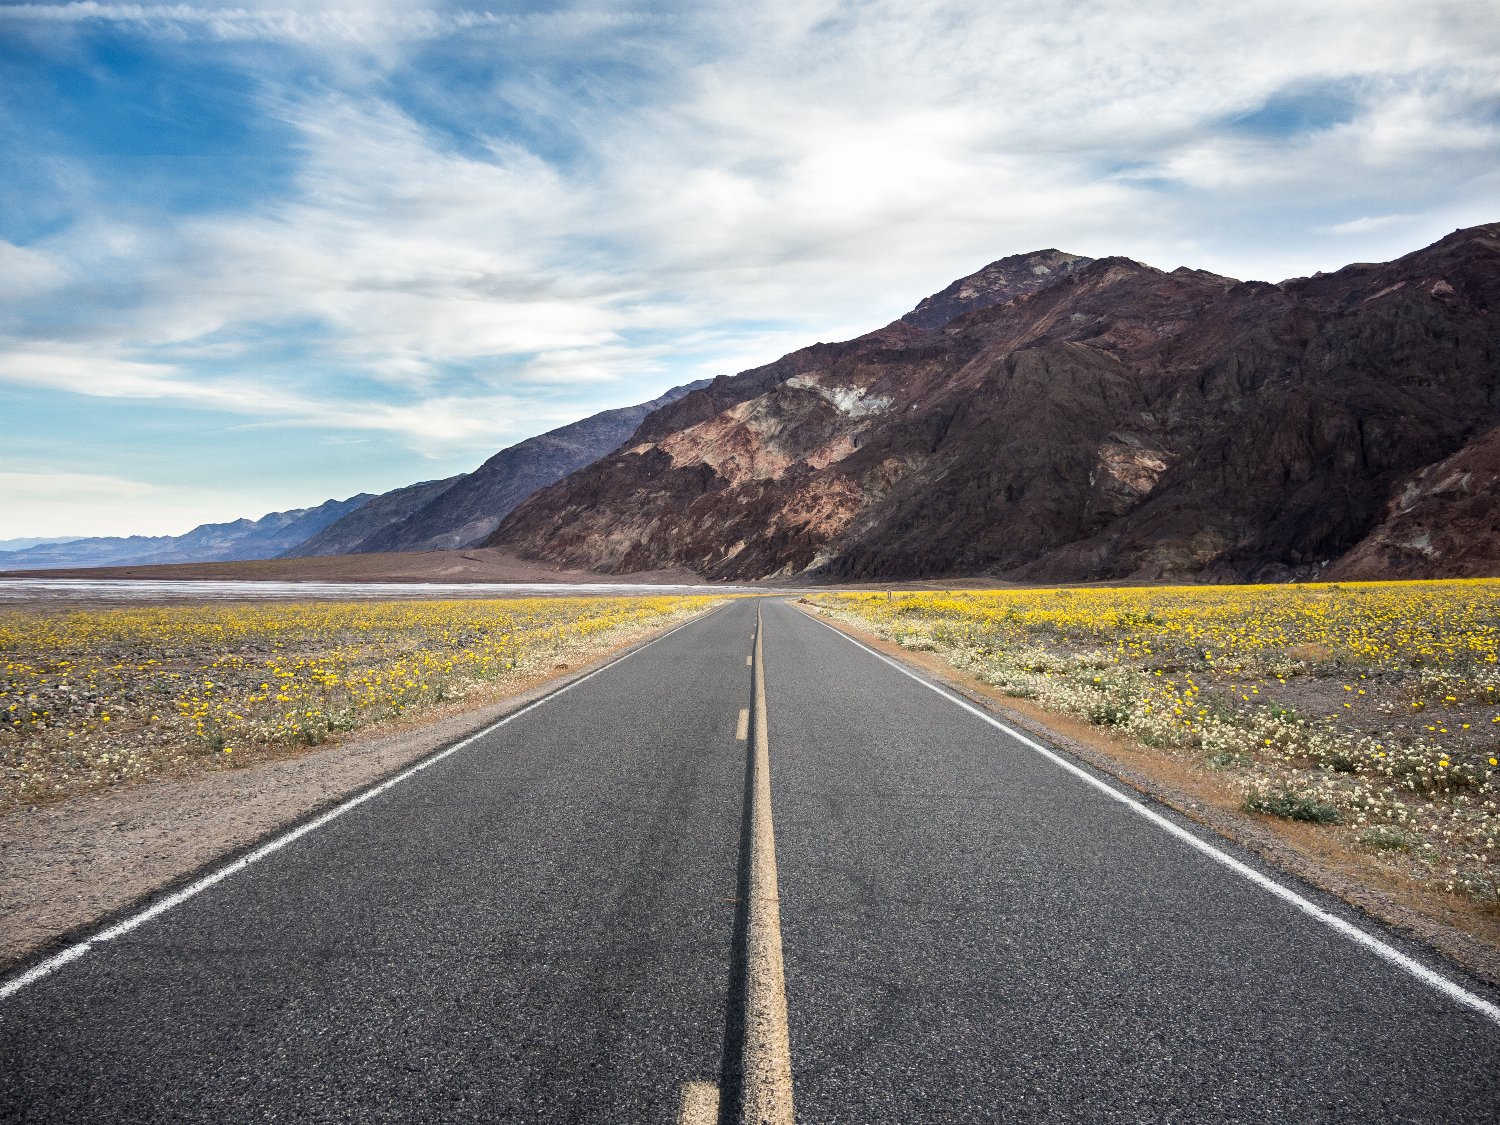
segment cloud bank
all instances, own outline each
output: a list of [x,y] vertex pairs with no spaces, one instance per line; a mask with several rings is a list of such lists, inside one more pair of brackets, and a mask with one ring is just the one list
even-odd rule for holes
[[[5,141],[25,173],[6,201],[19,220],[1,231],[0,385],[89,399],[171,404],[285,432],[376,436],[372,458],[397,448],[462,468],[497,446],[589,412],[650,397],[671,384],[767,361],[794,345],[873,329],[953,279],[1005,254],[1047,247],[1273,279],[1401,253],[1466,223],[1491,220],[1500,160],[1500,20],[1482,4],[1086,3],[809,3],[524,6],[27,4],[0,8],[0,36],[16,75],[54,83],[61,105],[113,95],[124,108],[111,138],[88,140],[68,120],[20,103]],[[198,134],[183,125],[205,104],[217,116]]]

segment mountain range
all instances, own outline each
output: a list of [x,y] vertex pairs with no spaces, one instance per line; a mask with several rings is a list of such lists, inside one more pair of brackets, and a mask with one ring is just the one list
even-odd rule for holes
[[0,570],[495,548],[524,560],[601,573],[690,570],[705,578],[859,580],[987,576],[1027,581],[1153,580],[1266,581],[1500,574],[1500,223],[1460,230],[1406,257],[1271,284],[1181,267],[1169,273],[1120,256],[1094,259],[1053,249],[1003,258],[925,298],[898,320],[847,342],[813,344],[753,370],[675,388],[655,400],[583,419],[498,452],[472,473],[167,537],[81,540],[0,553]]
[[617,449],[650,413],[708,384],[705,380],[673,388],[650,402],[605,411],[526,440],[497,453],[471,473],[447,480],[415,485],[383,495],[283,555],[291,557],[394,551],[426,551],[464,548],[482,543],[498,526],[503,517],[530,494]]
[[432,551],[471,547],[484,541],[511,509],[529,494],[616,449],[649,413],[707,384],[704,380],[674,388],[647,402],[599,413],[521,442],[494,455],[471,473],[410,485],[378,495],[362,494],[341,501],[329,500],[315,508],[271,513],[259,519],[202,525],[181,536],[91,537],[49,542],[0,553],[0,570],[41,570],[328,556],[396,551]]
[[300,543],[375,498],[368,494],[359,494],[344,500],[329,500],[315,507],[270,513],[257,520],[241,519],[225,523],[201,525],[180,536],[89,537],[38,545],[19,550],[0,552],[0,570],[36,570],[188,562],[233,561],[271,558]]
[[653,413],[621,449],[527,498],[486,542],[526,558],[613,573],[678,566],[712,578],[888,579],[986,575],[1033,581],[1128,580],[1276,581],[1308,577],[1411,577],[1500,572],[1495,487],[1500,449],[1500,224],[1465,229],[1391,263],[1361,265],[1272,285],[1183,268],[1167,272],[1119,256],[1094,260],[1050,250],[1003,259],[926,300],[899,320],[849,342],[808,346],[766,366],[721,379]]

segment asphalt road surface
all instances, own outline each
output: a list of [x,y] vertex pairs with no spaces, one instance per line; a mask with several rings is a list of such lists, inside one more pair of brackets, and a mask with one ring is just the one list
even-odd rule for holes
[[[1500,1016],[1494,992],[1219,840],[1208,844],[1395,949],[1364,945],[930,687],[779,600],[737,601],[627,656],[117,936],[97,941],[0,1000],[0,1121],[674,1122],[711,1120],[715,1089],[726,1124],[738,1116],[746,986],[747,858],[756,821],[747,806],[753,635],[759,607],[791,1077],[799,1122],[1144,1121],[1500,1121]],[[1447,993],[1395,958],[1405,954],[1441,974]]]

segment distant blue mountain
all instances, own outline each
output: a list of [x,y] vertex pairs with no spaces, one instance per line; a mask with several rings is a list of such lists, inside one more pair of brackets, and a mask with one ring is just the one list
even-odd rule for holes
[[616,450],[651,412],[709,384],[707,379],[672,388],[652,401],[598,413],[502,449],[471,473],[410,485],[381,495],[361,494],[341,501],[330,500],[314,508],[271,513],[259,519],[202,525],[181,536],[88,537],[64,541],[28,540],[23,549],[0,549],[0,571],[25,571],[174,563],[233,561],[383,552],[430,551],[466,548],[483,542],[514,507],[536,491]]
[[375,497],[371,494],[360,494],[344,500],[329,500],[317,507],[270,513],[258,520],[241,519],[226,523],[201,525],[180,536],[97,537],[42,544],[18,550],[0,551],[0,570],[40,570],[106,566],[266,559],[275,557],[305,541]]
[[7,552],[16,551],[40,545],[65,543],[74,541],[83,537],[75,536],[36,537],[29,537],[5,539],[0,539],[0,552]]

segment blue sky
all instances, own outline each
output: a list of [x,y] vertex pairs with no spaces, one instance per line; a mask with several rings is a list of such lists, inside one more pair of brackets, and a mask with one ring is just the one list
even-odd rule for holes
[[1484,3],[1288,2],[798,2],[524,4],[302,3],[0,4],[0,537],[168,532],[463,472],[500,447],[589,413],[644,400],[679,382],[754,366],[810,341],[846,338],[885,323],[950,281],[1006,254],[1048,247],[1273,280],[1415,250],[1455,228],[1500,218],[1500,9]]

